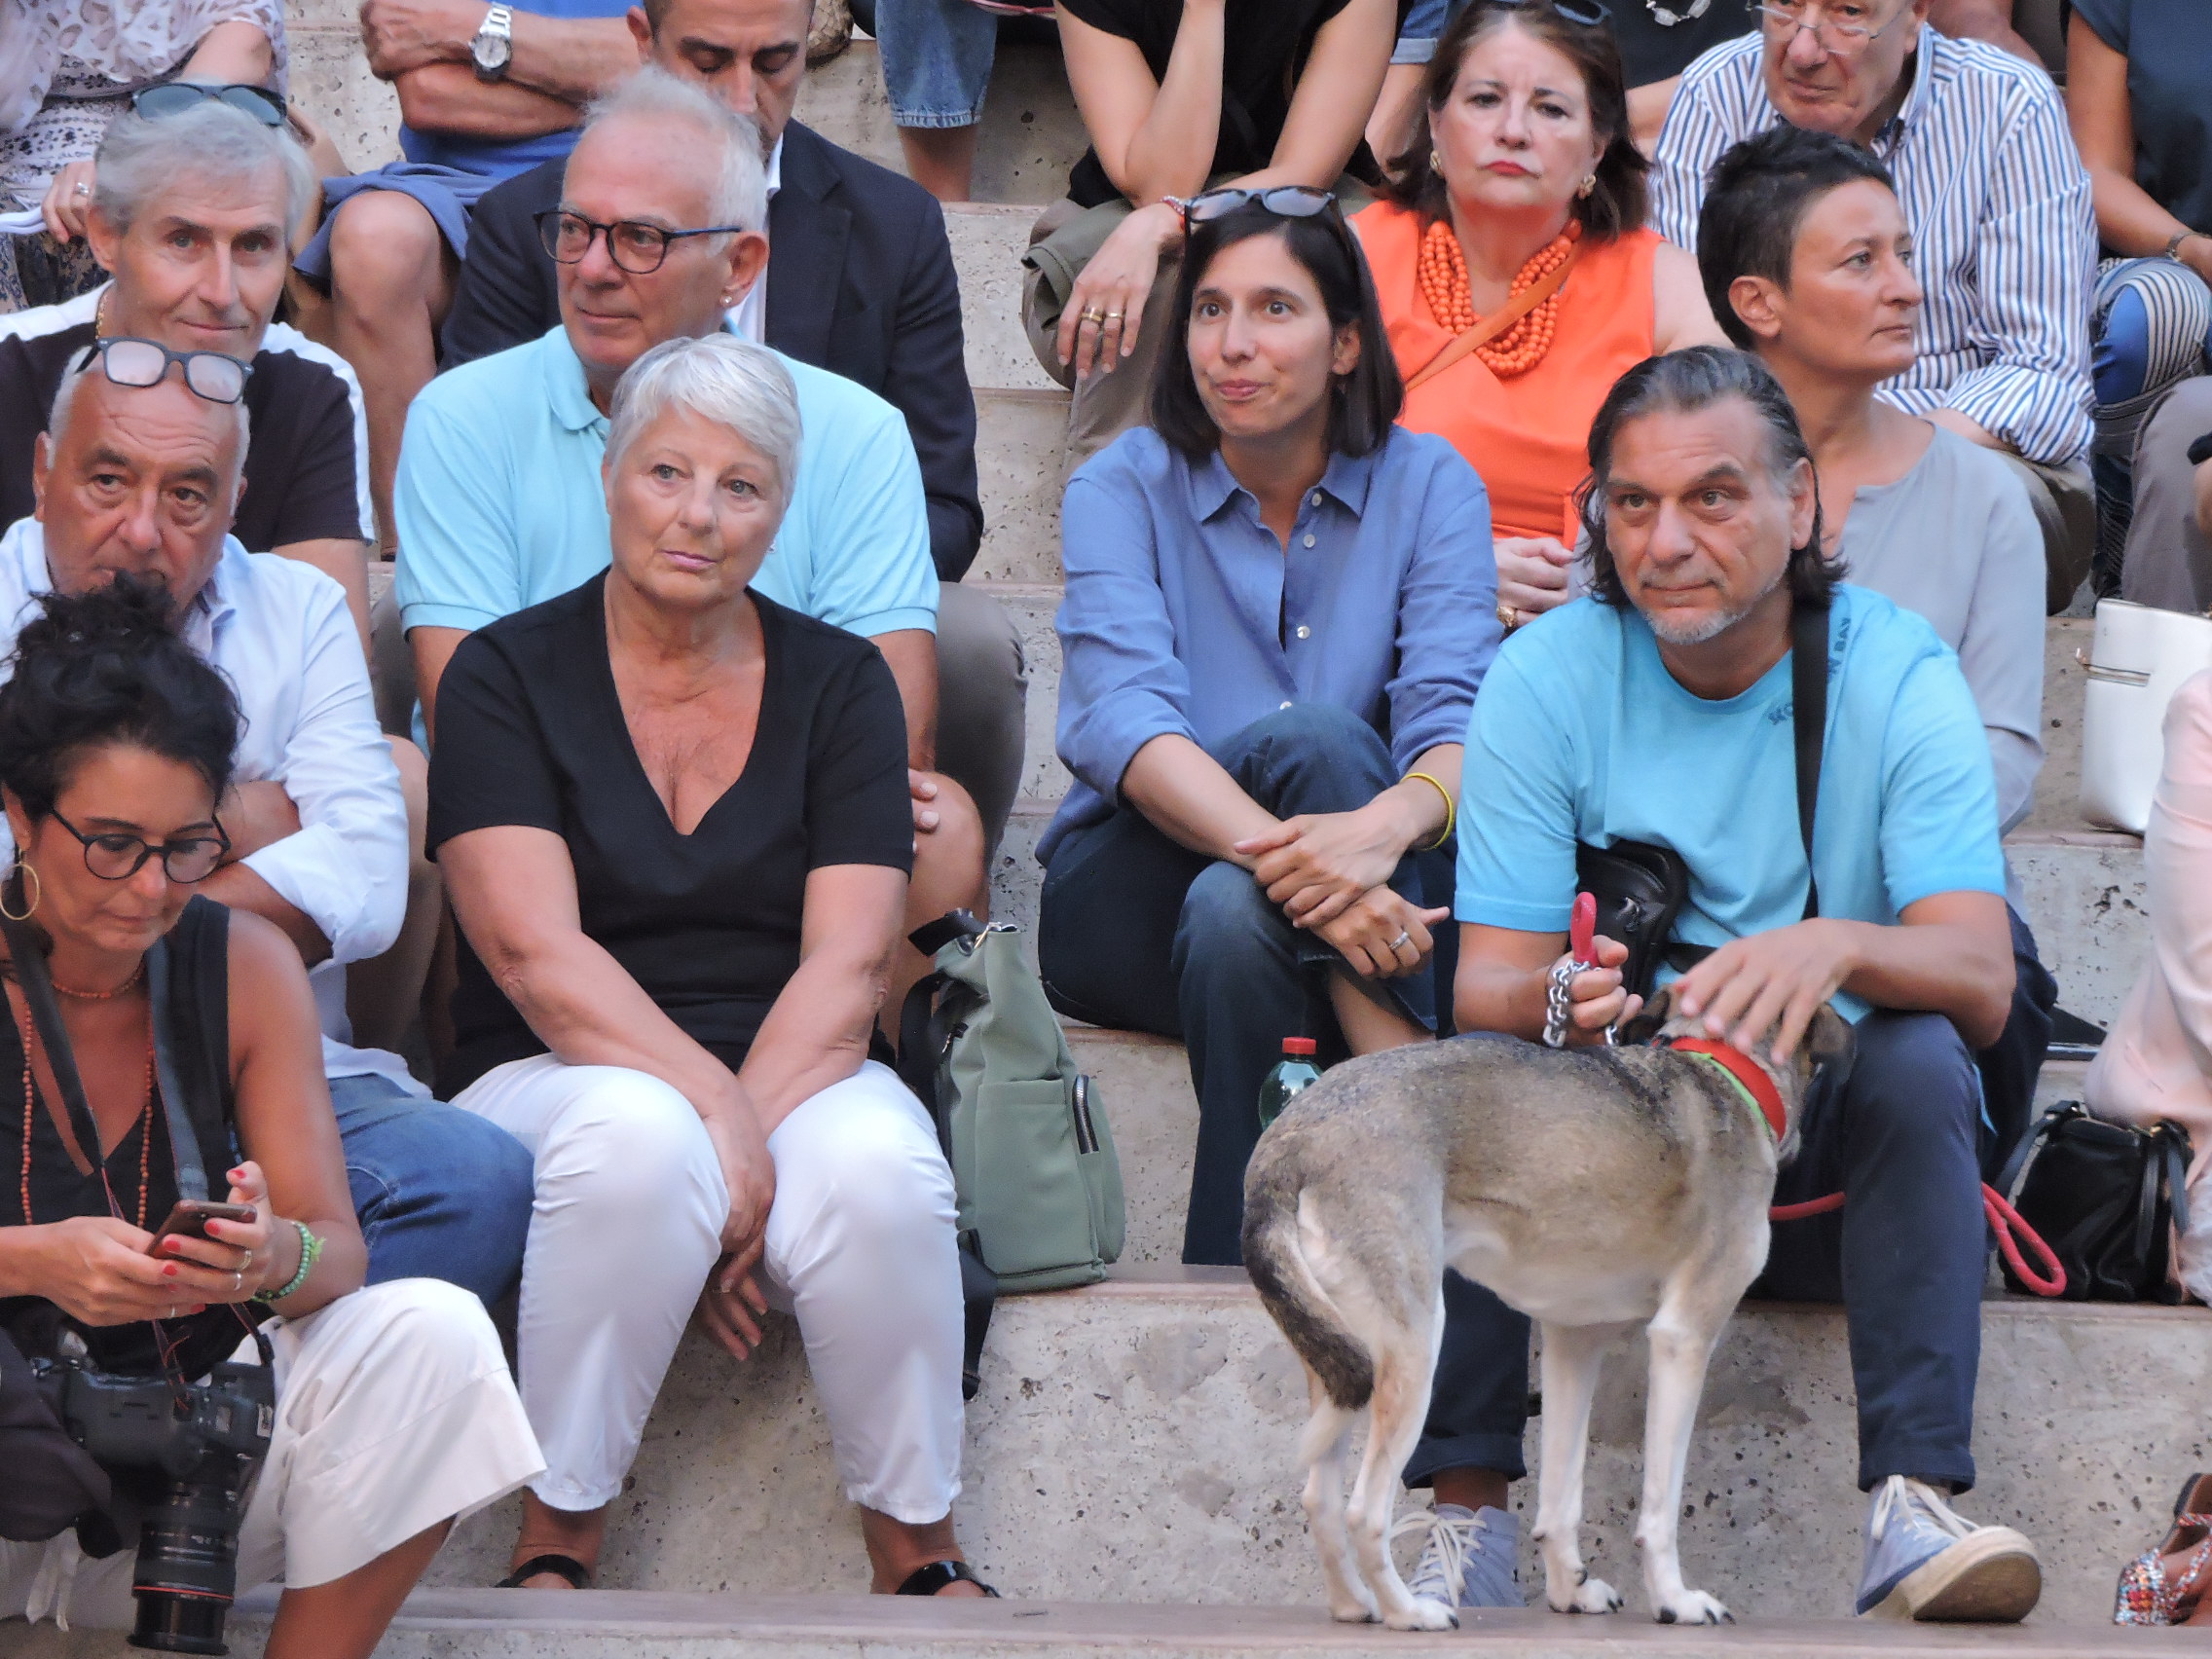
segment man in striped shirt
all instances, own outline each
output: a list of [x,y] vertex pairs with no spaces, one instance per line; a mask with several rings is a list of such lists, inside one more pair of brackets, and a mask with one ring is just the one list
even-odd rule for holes
[[2088,313],[2096,245],[2088,178],[2072,141],[2059,93],[2043,70],[1983,43],[1950,39],[1926,25],[1930,0],[1767,0],[1758,33],[1713,48],[1686,70],[1654,155],[1654,223],[1671,241],[1693,250],[1709,166],[1732,144],[1782,122],[1841,135],[1869,148],[1889,166],[1914,241],[1914,267],[1926,290],[1916,364],[1880,388],[1890,401],[2012,459],[2029,486],[2046,542],[2048,609],[2063,609],[2085,573],[2096,532],[2094,498],[2085,458],[2092,431]]

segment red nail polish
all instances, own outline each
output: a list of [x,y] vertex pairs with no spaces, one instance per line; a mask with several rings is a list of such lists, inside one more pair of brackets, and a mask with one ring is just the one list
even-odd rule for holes
[[173,1262],[165,1266],[163,1271],[166,1277],[176,1277],[179,1270]]

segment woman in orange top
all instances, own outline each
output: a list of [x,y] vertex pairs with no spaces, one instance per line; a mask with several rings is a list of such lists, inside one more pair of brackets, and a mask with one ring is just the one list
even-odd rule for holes
[[[1586,441],[1592,418],[1618,376],[1644,357],[1697,343],[1725,343],[1706,302],[1694,258],[1644,228],[1646,165],[1631,138],[1621,65],[1603,6],[1591,0],[1475,0],[1440,39],[1424,84],[1425,121],[1393,167],[1388,198],[1352,218],[1374,276],[1394,353],[1409,387],[1402,424],[1446,437],[1478,471],[1490,492],[1499,575],[1499,617],[1509,628],[1566,600],[1576,530],[1571,495],[1588,471]],[[1543,298],[1494,338],[1421,378],[1458,335],[1534,289]]]

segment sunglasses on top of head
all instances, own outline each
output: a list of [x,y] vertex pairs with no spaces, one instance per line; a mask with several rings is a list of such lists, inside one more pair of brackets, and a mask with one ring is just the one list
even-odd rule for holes
[[1299,219],[1322,216],[1338,205],[1335,193],[1310,186],[1287,185],[1256,190],[1229,187],[1206,191],[1188,199],[1169,197],[1164,199],[1181,213],[1187,234],[1196,226],[1218,220],[1252,204],[1278,217]]
[[223,353],[211,351],[175,351],[154,341],[132,337],[113,336],[97,339],[77,362],[80,370],[96,359],[107,381],[120,387],[142,388],[160,385],[172,362],[180,368],[186,387],[204,400],[224,404],[238,404],[253,370],[250,364]]
[[183,114],[208,100],[224,103],[265,126],[277,129],[286,119],[285,100],[268,88],[247,84],[208,84],[175,81],[144,88],[129,95],[132,108],[140,117],[151,120]]

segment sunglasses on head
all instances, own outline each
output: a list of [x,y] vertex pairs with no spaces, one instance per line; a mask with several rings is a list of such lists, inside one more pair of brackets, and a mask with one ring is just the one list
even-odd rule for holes
[[1495,10],[1516,11],[1549,10],[1567,20],[1585,26],[1596,27],[1608,23],[1610,15],[1608,8],[1598,0],[1486,0],[1487,4]]
[[1261,189],[1224,188],[1207,191],[1189,199],[1165,198],[1183,216],[1187,234],[1192,227],[1223,218],[1252,203],[1266,211],[1283,218],[1309,218],[1321,215],[1337,205],[1337,197],[1331,192],[1314,187],[1290,185]]
[[246,84],[206,84],[176,81],[147,87],[130,94],[130,105],[141,118],[155,119],[183,114],[209,98],[227,105],[273,129],[282,126],[286,118],[286,104],[280,96],[264,87]]
[[225,404],[238,404],[252,371],[250,365],[221,352],[206,351],[173,351],[159,343],[134,337],[105,337],[94,342],[77,365],[81,369],[97,357],[102,371],[111,384],[131,387],[150,387],[162,383],[171,362],[180,366],[187,388],[205,400]]

